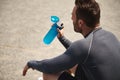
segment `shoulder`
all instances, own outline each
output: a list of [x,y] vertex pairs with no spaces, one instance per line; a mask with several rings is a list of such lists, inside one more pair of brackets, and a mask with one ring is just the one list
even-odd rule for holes
[[74,52],[83,53],[87,53],[88,52],[89,44],[90,41],[86,39],[80,39],[82,40],[78,40],[74,42],[73,42],[69,48],[73,50]]
[[103,39],[108,40],[117,40],[117,38],[112,32],[102,29],[100,30],[99,30],[93,33],[94,37],[94,38],[99,39],[105,40]]
[[114,36],[115,38],[115,36],[112,32],[102,29],[99,30],[92,33],[98,36],[104,36],[102,35],[107,36],[109,35],[110,36]]

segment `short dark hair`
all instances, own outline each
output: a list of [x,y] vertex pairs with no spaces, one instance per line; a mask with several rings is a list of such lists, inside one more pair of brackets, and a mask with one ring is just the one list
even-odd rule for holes
[[100,23],[100,8],[98,3],[94,0],[75,0],[75,5],[77,6],[76,15],[77,20],[81,19],[84,20],[87,26],[93,28],[98,24]]

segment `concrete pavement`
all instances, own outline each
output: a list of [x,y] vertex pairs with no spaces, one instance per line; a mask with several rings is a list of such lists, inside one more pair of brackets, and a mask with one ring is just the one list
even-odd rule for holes
[[[43,45],[42,39],[49,29],[52,22],[50,21],[50,17],[51,15],[55,15],[59,16],[65,27],[65,35],[70,39],[73,41],[78,40],[76,39],[81,39],[82,37],[80,34],[74,33],[71,19],[71,15],[72,9],[74,5],[74,0],[0,0],[0,80],[36,80],[42,75],[40,72],[36,71],[29,70],[27,75],[24,78],[22,75],[22,70],[27,61],[34,59],[36,60],[40,60],[53,57],[58,55],[64,52],[65,50],[63,46],[61,45],[57,39],[54,40],[52,44],[48,46],[44,44]],[[100,5],[102,13],[101,18],[101,26],[105,29],[114,33],[120,41],[120,0],[98,0]]]

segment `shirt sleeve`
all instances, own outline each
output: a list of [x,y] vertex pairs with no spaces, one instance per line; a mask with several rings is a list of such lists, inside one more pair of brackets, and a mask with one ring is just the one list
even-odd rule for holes
[[84,57],[84,54],[83,56],[81,52],[83,51],[80,52],[80,48],[77,48],[79,47],[75,45],[77,44],[74,44],[72,45],[62,54],[61,55],[51,59],[48,59],[40,61],[29,61],[28,64],[29,67],[35,69],[44,73],[55,73],[63,71],[71,68],[77,64],[83,61]]
[[72,67],[76,64],[77,64],[77,60],[76,62],[75,57],[74,55],[73,57],[72,50],[67,50],[66,52],[61,55],[51,59],[41,60],[43,61],[38,61],[32,60],[34,61],[29,61],[28,64],[29,67],[37,70],[45,73],[55,73],[63,71],[68,69]]
[[66,38],[64,37],[66,36],[61,36],[63,37],[58,38],[59,40],[66,49],[72,44],[72,42]]

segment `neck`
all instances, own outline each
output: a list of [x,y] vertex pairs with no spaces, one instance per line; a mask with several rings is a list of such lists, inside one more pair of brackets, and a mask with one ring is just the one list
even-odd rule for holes
[[90,34],[93,30],[95,30],[99,28],[99,26],[98,26],[94,28],[84,27],[87,28],[82,31],[82,35],[85,37]]
[[94,29],[92,29],[88,30],[82,31],[82,35],[85,37],[90,34],[93,30]]

